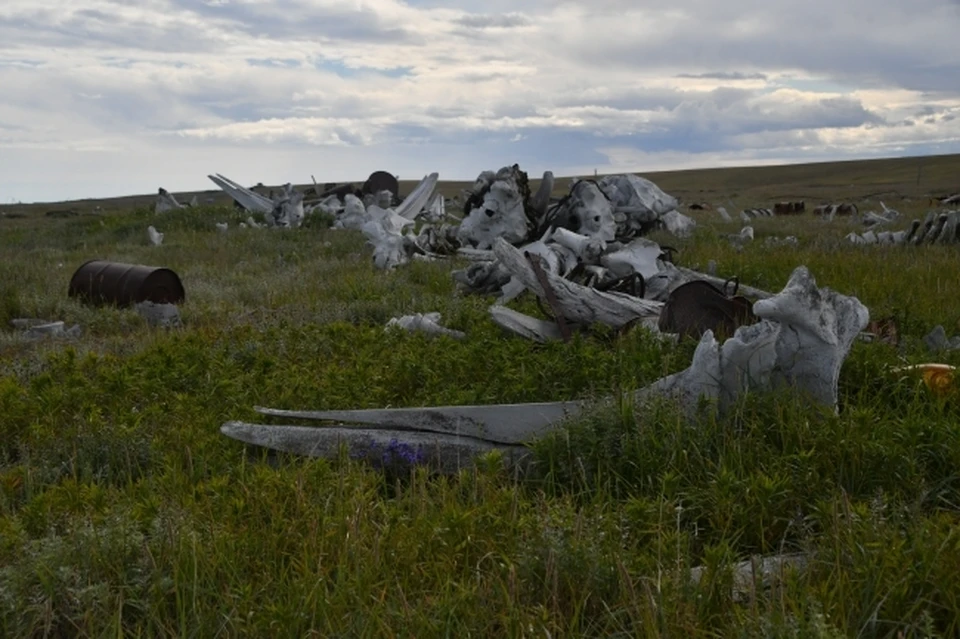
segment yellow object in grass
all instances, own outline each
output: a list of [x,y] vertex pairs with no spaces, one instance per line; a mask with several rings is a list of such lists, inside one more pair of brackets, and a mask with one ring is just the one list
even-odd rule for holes
[[948,364],[928,363],[898,368],[894,370],[898,372],[909,371],[915,371],[919,372],[924,383],[931,391],[940,396],[943,396],[953,391],[956,387],[954,383],[954,372],[957,368]]

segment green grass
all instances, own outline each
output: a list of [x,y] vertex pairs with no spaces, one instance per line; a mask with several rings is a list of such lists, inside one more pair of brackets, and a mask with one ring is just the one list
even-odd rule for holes
[[[677,263],[694,267],[715,259],[719,273],[776,292],[796,266],[806,264],[820,284],[860,298],[877,318],[892,315],[901,323],[902,346],[856,342],[841,374],[839,416],[808,409],[788,395],[746,397],[729,416],[686,422],[669,406],[601,409],[532,445],[535,463],[523,477],[508,473],[493,455],[453,477],[381,472],[349,459],[301,459],[246,447],[218,433],[227,419],[256,419],[252,406],[328,409],[591,399],[633,389],[687,366],[694,344],[670,346],[638,329],[622,334],[595,328],[566,343],[539,345],[502,334],[487,317],[488,298],[456,295],[450,273],[456,262],[414,263],[392,273],[375,272],[361,234],[314,227],[288,232],[237,230],[240,216],[227,207],[155,215],[145,209],[61,220],[34,216],[0,221],[0,636],[400,636],[951,637],[960,634],[960,418],[956,398],[936,399],[913,379],[889,374],[891,365],[932,361],[960,364],[960,354],[926,354],[920,338],[936,324],[958,333],[957,247],[893,248],[843,246],[850,222],[823,223],[810,217],[756,221],[757,241],[738,252],[721,237],[741,225],[720,223],[716,213],[698,214],[699,230],[690,240],[653,236],[678,248]],[[72,271],[91,257],[169,267],[179,273],[187,290],[182,329],[153,330],[131,310],[86,307],[65,296]],[[810,568],[734,602],[730,566],[752,555],[799,551],[811,556]],[[383,331],[394,315],[440,310],[445,325],[468,333],[463,341]],[[79,340],[28,341],[6,325],[15,316],[80,323],[85,332]],[[766,236],[799,236],[798,248],[764,247]],[[145,228],[151,223],[167,235],[162,247],[148,246]],[[686,576],[698,564],[708,569],[696,586]],[[523,297],[514,306],[537,315],[537,304]],[[233,229],[220,235],[213,224],[229,220]]]

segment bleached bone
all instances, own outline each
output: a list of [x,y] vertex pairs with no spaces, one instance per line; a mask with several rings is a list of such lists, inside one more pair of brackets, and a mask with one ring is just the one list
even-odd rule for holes
[[492,249],[477,249],[466,247],[461,247],[457,249],[457,255],[474,262],[491,261],[495,260],[495,256]]
[[813,402],[836,410],[840,368],[853,342],[869,322],[869,311],[856,298],[843,296],[829,289],[819,289],[806,267],[797,267],[781,293],[755,303],[752,311],[764,321],[741,327],[720,347],[710,330],[704,334],[695,352],[691,366],[685,370],[662,379],[635,394],[638,401],[658,396],[677,397],[685,408],[694,409],[700,399],[717,400],[722,411],[743,393],[749,391],[793,388]]
[[296,191],[292,185],[288,183],[284,185],[282,194],[274,204],[271,214],[267,216],[267,220],[270,225],[279,228],[299,228],[302,224],[305,215],[303,203],[304,195]]
[[389,320],[387,324],[387,329],[394,327],[398,327],[411,332],[423,332],[429,335],[434,336],[446,335],[455,339],[463,339],[467,336],[463,332],[447,328],[440,325],[441,315],[438,311],[424,314],[419,313],[412,315],[407,315]]
[[175,210],[185,208],[185,205],[178,202],[176,198],[165,189],[161,187],[159,188],[155,206],[155,213],[163,213],[171,210]]
[[[704,399],[718,400],[721,409],[730,405],[745,391],[769,392],[791,387],[815,403],[836,409],[839,368],[854,340],[868,323],[869,312],[857,299],[819,288],[805,267],[795,269],[783,292],[754,304],[754,312],[764,319],[758,324],[742,327],[720,347],[710,330],[704,334],[688,369],[666,377],[633,394],[639,403],[657,396],[683,399],[682,407],[691,412]],[[344,443],[352,454],[373,442],[401,444],[418,449],[415,463],[425,461],[452,473],[469,464],[476,456],[496,449],[504,451],[507,464],[522,463],[516,457],[522,444],[559,428],[571,416],[581,414],[589,405],[613,407],[612,396],[596,402],[569,402],[333,411],[297,411],[257,408],[260,414],[354,424],[348,427],[271,426],[228,421],[220,429],[225,435],[249,443],[297,454],[335,458]],[[549,339],[549,328],[530,330],[525,319],[504,309],[491,309],[491,315],[520,323],[517,332],[528,331],[533,338]],[[501,239],[494,249],[502,259],[510,251],[520,253]]]
[[753,219],[753,218],[744,211],[740,211],[739,215],[742,221],[746,223],[751,223]]
[[454,270],[451,274],[459,290],[470,293],[483,294],[491,294],[499,291],[510,282],[512,276],[498,260],[473,262],[466,269]]
[[[564,318],[570,321],[587,325],[597,322],[619,329],[627,324],[639,320],[648,327],[655,327],[663,303],[639,299],[629,295],[613,292],[603,292],[580,285],[546,271],[546,277]],[[540,298],[546,298],[546,294],[528,261],[521,252],[501,238],[497,238],[494,243],[494,252],[503,267]]]
[[[481,204],[469,212],[461,224],[458,233],[458,238],[465,247],[472,245],[480,249],[490,248],[496,238],[502,238],[513,245],[526,240],[528,233],[527,220],[520,191],[513,174],[502,170],[494,178],[484,196]],[[483,189],[490,172],[483,172],[474,187]]]
[[258,223],[252,216],[248,216],[246,223],[250,228],[257,229],[261,228],[263,225]]
[[853,244],[858,245],[862,245],[866,243],[863,238],[858,233],[852,232],[845,236],[845,240]]
[[496,443],[470,436],[404,429],[332,427],[319,428],[307,426],[266,426],[235,421],[221,425],[221,433],[238,441],[298,455],[336,459],[344,447],[354,459],[369,459],[377,463],[383,463],[385,456],[390,462],[390,451],[396,451],[396,463],[405,465],[414,464],[428,465],[442,473],[452,474],[472,465],[475,458],[495,450],[501,451],[505,466],[512,467],[522,465],[531,452],[526,446]]
[[617,211],[622,212],[627,216],[622,229],[618,229],[618,235],[630,237],[643,230],[667,213],[679,207],[679,201],[674,197],[667,194],[651,181],[633,174],[604,176],[598,183]]
[[663,251],[657,243],[644,238],[636,238],[621,249],[603,255],[600,259],[600,263],[617,277],[624,277],[636,273],[647,279],[653,277],[661,270],[658,262]]
[[912,242],[914,245],[918,245],[924,242],[932,229],[936,218],[936,211],[929,211],[917,231],[912,235]]
[[138,314],[145,319],[148,324],[153,327],[178,327],[182,325],[179,311],[176,305],[170,304],[159,304],[149,301],[136,303],[135,308]]
[[[617,226],[614,216],[612,203],[598,185],[588,181],[581,180],[575,183],[571,189],[570,199],[571,203],[570,214],[576,221],[575,229],[577,233],[608,242],[612,241],[616,238]],[[569,222],[561,226],[569,226]]]
[[[740,562],[732,566],[732,572],[733,582],[731,588],[731,597],[734,602],[741,602],[746,601],[760,591],[766,590],[783,581],[788,571],[803,571],[809,563],[809,557],[801,553],[788,554],[763,557],[755,556],[748,560]],[[706,570],[705,566],[696,566],[689,571],[692,584],[700,583]]]
[[441,193],[434,193],[427,205],[426,204],[424,219],[429,223],[438,223],[446,217],[445,198]]
[[943,226],[940,234],[937,239],[937,243],[942,244],[952,244],[957,242],[958,218],[958,212],[952,211],[946,214],[946,220]]
[[220,223],[216,223],[215,225],[218,231],[224,233],[228,231],[228,224],[227,222],[224,222]]
[[59,337],[65,335],[65,323],[62,321],[57,321],[53,322],[43,323],[33,325],[24,332],[24,337],[35,339],[46,337]]
[[245,222],[241,222],[237,225],[240,229],[244,229],[248,228],[248,226]]
[[405,249],[405,239],[401,234],[392,232],[386,229],[379,222],[370,220],[360,229],[367,238],[369,243],[374,247],[373,258],[375,267],[384,270],[391,270],[408,262],[409,257]]
[[864,226],[874,226],[889,223],[893,221],[894,217],[886,217],[870,211],[864,214],[862,222]]
[[199,207],[199,203],[198,198],[195,194],[194,196],[192,196],[190,201],[187,205],[192,208],[196,208]]
[[678,237],[687,237],[692,233],[696,226],[696,221],[689,217],[684,215],[678,211],[674,210],[666,213],[660,217],[660,221],[667,230]]
[[436,187],[438,180],[439,174],[435,172],[424,177],[421,181],[396,209],[395,211],[398,216],[413,220],[417,217],[429,200]]
[[601,239],[579,234],[564,228],[556,228],[549,236],[551,240],[571,250],[576,256],[580,260],[587,263],[597,263],[606,248],[606,242]]
[[538,221],[542,221],[545,215],[550,202],[550,198],[555,184],[554,174],[550,171],[544,171],[538,190],[530,199],[530,205],[531,211]]
[[164,234],[159,232],[152,225],[147,228],[148,239],[153,246],[160,246],[162,243],[164,238]]
[[489,312],[494,323],[510,333],[541,343],[545,343],[549,341],[558,341],[564,339],[559,325],[554,322],[542,320],[523,314],[498,304],[490,307]]
[[251,212],[258,212],[270,215],[274,208],[274,202],[270,199],[240,185],[220,174],[214,175],[208,175],[208,178],[229,195],[233,199],[244,208]]
[[360,198],[353,194],[347,194],[344,198],[344,207],[337,220],[334,225],[334,228],[338,228],[356,230],[360,230],[369,220],[365,206]]
[[368,206],[366,211],[368,221],[378,223],[388,232],[394,234],[401,234],[404,228],[410,225],[415,224],[415,220],[398,215],[393,209],[385,209],[375,204]]
[[872,231],[867,231],[861,235],[864,244],[868,244],[872,245],[877,243],[877,238],[876,234]]
[[717,207],[717,211],[720,215],[724,222],[728,222],[733,221],[729,214],[723,206]]

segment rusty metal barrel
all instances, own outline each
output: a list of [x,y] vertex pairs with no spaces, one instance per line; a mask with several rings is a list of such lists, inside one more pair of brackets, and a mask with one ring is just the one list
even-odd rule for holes
[[91,260],[80,266],[73,275],[69,284],[68,295],[92,304],[112,304],[123,307],[146,301],[162,304],[166,303],[175,304],[185,301],[185,290],[177,274],[168,268],[139,265],[101,260]]
[[388,172],[384,171],[376,171],[371,173],[367,180],[362,187],[362,192],[366,194],[376,194],[383,190],[389,191],[395,196],[399,196],[399,184],[397,178]]

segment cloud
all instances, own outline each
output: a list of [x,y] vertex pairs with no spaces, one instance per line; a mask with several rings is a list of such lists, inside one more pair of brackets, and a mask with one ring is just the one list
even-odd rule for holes
[[680,73],[673,77],[679,78],[698,79],[725,80],[766,80],[768,75],[761,73],[746,73],[735,71],[724,72],[722,71],[711,72],[694,74],[690,73]]
[[[117,184],[174,189],[207,188],[207,173],[235,171],[234,179],[282,183],[325,174],[324,179],[362,179],[375,168],[416,175],[440,169],[443,179],[472,179],[481,170],[519,162],[529,171],[583,172],[708,165],[960,150],[960,51],[951,43],[960,23],[960,6],[955,0],[849,1],[842,12],[824,0],[772,5],[758,0],[732,0],[723,4],[701,0],[510,0],[406,0],[207,0],[5,0],[0,6],[0,149],[0,199],[53,199],[128,191]],[[37,178],[54,168],[73,177],[53,185]]]

